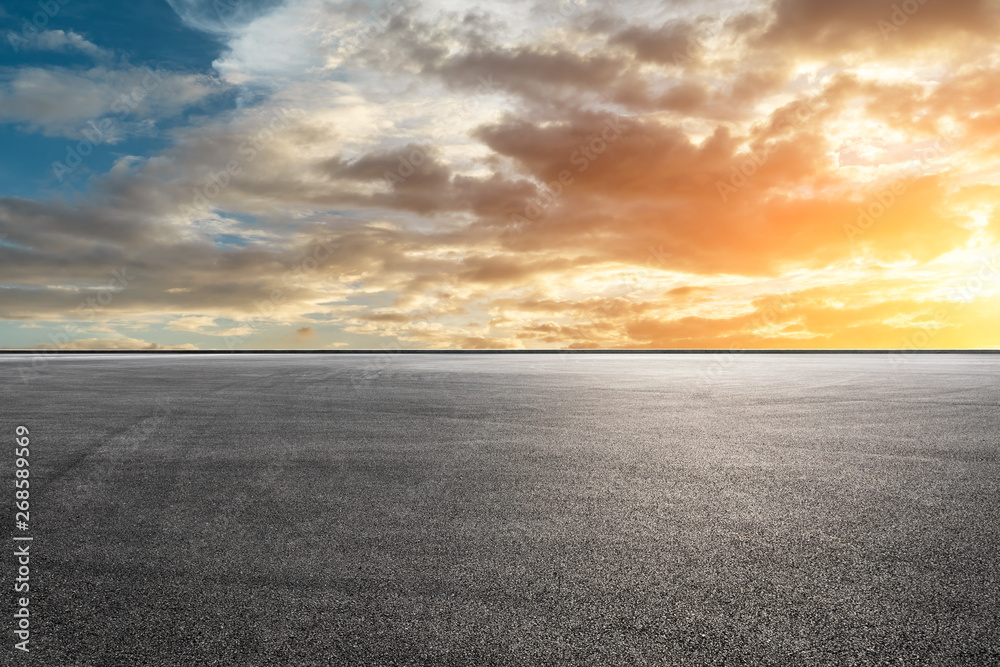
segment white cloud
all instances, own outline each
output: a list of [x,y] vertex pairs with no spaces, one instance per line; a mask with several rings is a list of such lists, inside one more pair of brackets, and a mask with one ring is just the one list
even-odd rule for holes
[[215,318],[210,316],[188,316],[179,318],[170,322],[167,326],[167,329],[200,333],[209,333],[204,330],[216,327]]
[[[87,122],[111,116],[123,122],[138,123],[169,117],[204,99],[221,88],[219,82],[203,75],[181,74],[135,67],[113,68],[100,66],[81,71],[65,68],[24,68],[0,74],[0,122],[20,123],[47,136],[78,138]],[[115,141],[125,128],[118,126],[117,131],[101,141]]]
[[232,31],[227,50],[213,65],[226,81],[235,84],[279,85],[289,79],[303,79],[324,65],[323,44],[333,27],[333,15],[328,4],[317,0],[298,0],[262,15]]
[[[56,346],[61,350],[195,350],[199,349],[195,344],[163,345],[133,338],[121,337],[108,339],[83,339],[70,341]],[[37,347],[44,348],[51,348],[52,344],[44,344]]]
[[112,57],[112,52],[97,46],[72,30],[67,31],[59,30],[47,30],[41,32],[33,39],[25,41],[21,47],[26,50],[42,50],[63,52],[68,51],[78,51],[98,60],[106,60]]
[[229,34],[271,10],[281,4],[281,0],[166,0],[174,11],[189,27],[206,32],[220,34]]

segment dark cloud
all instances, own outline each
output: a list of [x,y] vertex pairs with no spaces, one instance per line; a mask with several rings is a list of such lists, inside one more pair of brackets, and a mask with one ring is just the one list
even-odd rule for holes
[[673,20],[655,29],[642,26],[631,26],[616,33],[608,40],[609,44],[626,46],[631,49],[637,59],[648,62],[683,66],[695,61],[702,53],[695,26],[688,22],[680,20]]
[[991,0],[952,0],[945,2],[930,0],[844,0],[836,3],[823,0],[776,0],[773,5],[773,19],[755,40],[760,48],[793,47],[803,52],[832,54],[855,50],[880,52],[903,47],[925,46],[934,44],[951,45],[973,37],[990,38],[995,32],[1000,14],[1000,6]]
[[[94,319],[170,320],[173,330],[217,334],[230,323],[260,316],[260,302],[269,302],[280,340],[304,344],[334,328],[431,347],[672,347],[852,345],[894,341],[930,311],[899,282],[865,284],[844,266],[926,265],[959,248],[998,231],[995,191],[974,181],[991,170],[1000,122],[995,60],[984,36],[995,28],[995,3],[927,1],[884,39],[877,22],[891,19],[893,2],[778,0],[737,15],[701,16],[697,4],[664,4],[651,20],[606,2],[549,25],[510,25],[484,9],[429,13],[419,6],[395,16],[333,74],[320,65],[284,86],[277,75],[266,78],[272,98],[188,122],[170,133],[170,146],[146,158],[122,155],[107,174],[91,179],[77,196],[46,201],[0,198],[0,317],[21,322],[68,319],[90,298],[105,301]],[[56,81],[79,100],[79,109],[48,109],[46,96],[19,89],[14,107],[19,122],[36,111],[47,132],[77,113],[103,113],[106,93],[132,81],[133,74],[59,71],[5,75],[6,90],[31,81]],[[776,304],[743,286],[829,272],[826,292],[803,290]],[[321,10],[325,19],[367,20],[363,3]],[[205,81],[180,78],[162,90],[197,96]],[[951,143],[932,160],[919,157],[947,129]],[[303,102],[299,114],[280,113],[282,100]],[[314,50],[336,62],[333,39]],[[898,54],[918,60],[901,75]],[[114,270],[135,277],[112,288]],[[247,54],[225,60],[236,74]]]

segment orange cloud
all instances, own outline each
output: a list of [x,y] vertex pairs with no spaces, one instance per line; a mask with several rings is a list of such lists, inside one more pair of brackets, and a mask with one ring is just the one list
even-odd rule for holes
[[[331,7],[308,26],[282,25],[323,57],[305,70],[261,75],[235,40],[225,61],[238,84],[272,97],[170,130],[169,146],[150,156],[121,158],[74,200],[0,198],[0,317],[11,323],[78,321],[89,299],[94,322],[113,331],[131,321],[194,337],[236,335],[243,343],[304,345],[321,336],[328,345],[387,343],[421,347],[898,347],[915,335],[939,347],[995,346],[995,295],[986,268],[1000,246],[997,169],[1000,93],[997,88],[996,2],[774,0],[711,13],[692,4],[580,7],[557,25],[542,24],[535,14],[500,16],[466,7],[430,16],[422,5],[398,17],[346,60],[336,48],[339,10]],[[284,107],[296,107],[265,140],[248,143]],[[113,270],[136,275],[124,289],[105,287]]]

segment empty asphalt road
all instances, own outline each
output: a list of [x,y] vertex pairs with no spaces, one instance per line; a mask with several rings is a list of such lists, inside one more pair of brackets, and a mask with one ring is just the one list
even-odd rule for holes
[[[795,355],[729,355],[53,356],[21,379],[31,357],[0,356],[1,424],[10,446],[0,465],[13,522],[14,428],[22,424],[31,432],[32,634],[30,656],[14,655],[12,621],[3,629],[5,664],[84,665],[790,665],[980,665],[1000,662],[1000,355],[920,355],[895,363],[883,355]],[[15,564],[10,554],[1,561],[9,609]]]

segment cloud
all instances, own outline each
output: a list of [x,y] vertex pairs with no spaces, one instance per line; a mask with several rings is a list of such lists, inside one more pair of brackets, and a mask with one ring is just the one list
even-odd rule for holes
[[[0,71],[0,122],[15,123],[30,131],[38,131],[47,136],[61,136],[75,139],[84,137],[83,129],[95,134],[97,143],[113,142],[121,138],[121,133],[140,123],[173,116],[221,90],[216,82],[204,75],[185,74],[135,67],[113,68],[99,66],[87,70],[29,67]],[[114,122],[102,130],[94,130],[87,122],[99,122],[104,117]]]
[[[174,0],[178,16],[226,44],[211,76],[157,71],[163,80],[122,117],[122,134],[148,119],[174,117],[219,91],[233,91],[238,103],[162,133],[166,146],[143,155],[123,155],[75,197],[0,200],[0,318],[63,323],[87,314],[88,299],[108,302],[91,314],[109,328],[133,319],[177,334],[237,338],[244,344],[336,344],[337,330],[376,348],[381,341],[431,347],[857,346],[866,339],[883,344],[923,330],[937,306],[952,303],[940,290],[976,267],[966,254],[998,242],[995,195],[997,106],[995,49],[975,36],[991,12],[981,4],[925,5],[883,44],[876,21],[891,4],[848,2],[840,9],[801,0],[713,5],[632,3],[574,10],[550,23],[533,3],[478,9],[470,3],[410,6],[381,17],[362,3],[246,3],[224,20],[212,3]],[[144,83],[149,71],[105,65],[88,69],[25,67],[2,71],[0,115],[23,130],[76,138],[85,120],[112,116],[114,101]],[[936,340],[981,342],[986,321],[958,310]],[[134,276],[126,286],[112,287],[114,270]],[[971,300],[992,303],[986,291]]]
[[323,68],[331,51],[335,50],[338,36],[344,37],[355,23],[362,3],[347,3],[333,4],[319,0],[195,0],[169,0],[170,5],[182,20],[193,28],[217,35],[225,39],[226,49],[213,65],[223,79],[232,84],[242,84],[279,89],[288,84],[289,80],[310,77]]
[[168,329],[201,333],[205,332],[216,327],[216,318],[209,316],[186,316],[171,321],[167,326]]
[[629,47],[638,59],[649,62],[681,66],[691,61],[698,56],[696,32],[694,26],[684,21],[674,20],[655,29],[644,26],[634,25],[615,33],[608,41],[610,45],[623,45]]
[[282,4],[282,0],[166,0],[173,10],[187,25],[202,31],[223,34],[231,33],[261,17]]
[[869,51],[878,52],[905,47],[911,49],[938,45],[949,46],[971,39],[991,39],[1000,18],[1000,7],[990,0],[954,0],[946,3],[915,0],[904,2],[849,0],[833,3],[822,0],[777,0],[773,5],[773,19],[759,36],[759,45],[793,47],[803,53],[820,54],[842,53],[849,51]]
[[113,53],[94,44],[72,30],[65,31],[61,30],[43,30],[30,39],[18,42],[19,49],[24,50],[55,51],[60,52],[77,51],[97,60],[108,60],[113,57]]
[[91,338],[74,340],[54,346],[49,344],[38,345],[35,349],[50,349],[55,348],[68,351],[77,350],[134,350],[138,351],[161,350],[195,350],[200,349],[193,344],[164,345],[133,338],[124,338],[102,339]]

